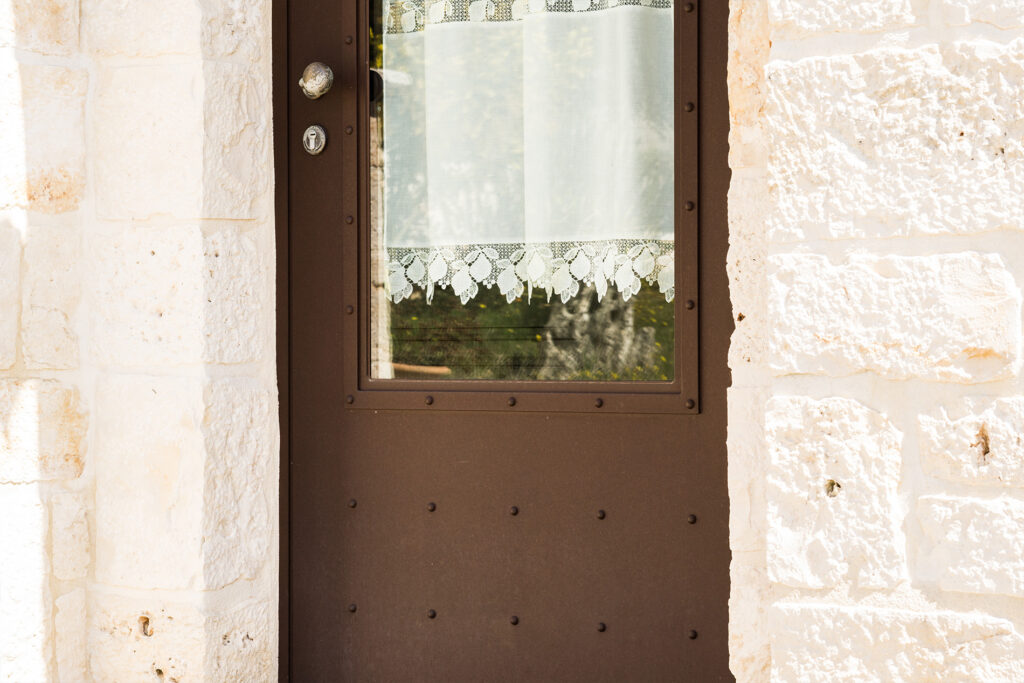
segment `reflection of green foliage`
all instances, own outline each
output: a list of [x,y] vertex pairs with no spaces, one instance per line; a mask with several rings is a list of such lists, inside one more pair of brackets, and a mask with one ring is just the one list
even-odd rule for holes
[[[548,303],[544,291],[535,291],[528,305],[524,297],[509,305],[496,288],[482,288],[478,297],[465,305],[449,290],[437,291],[430,305],[420,292],[399,304],[390,304],[393,362],[416,366],[451,368],[451,379],[535,380],[545,362],[547,324],[556,303]],[[615,371],[597,368],[596,359],[578,358],[578,368],[560,378],[566,380],[628,381],[665,381],[673,379],[674,351],[673,307],[654,287],[645,287],[629,302],[634,308],[634,329],[653,328],[657,352],[651,365],[621,368]]]
[[369,4],[370,8],[369,49],[369,62],[372,68],[382,68],[383,64],[383,38],[384,28],[382,25],[383,12],[381,4],[381,0],[370,0]]

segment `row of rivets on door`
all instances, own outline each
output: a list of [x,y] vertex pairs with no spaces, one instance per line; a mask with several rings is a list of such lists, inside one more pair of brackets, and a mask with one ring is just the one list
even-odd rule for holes
[[[427,618],[431,620],[437,619],[439,613],[434,609],[427,609],[426,614]],[[518,626],[521,621],[519,615],[513,615],[509,617],[509,624],[513,626]],[[598,622],[595,629],[602,634],[608,630],[608,625],[604,622]],[[690,629],[687,634],[689,639],[694,640],[698,638],[698,631]],[[358,606],[354,603],[348,605],[348,610],[351,614],[357,612]]]
[[[521,513],[519,506],[514,505],[509,507],[508,512],[510,516],[517,516]],[[608,514],[605,509],[599,509],[596,513],[597,520],[603,520],[607,518]],[[438,505],[434,502],[428,502],[426,506],[427,511],[432,513],[438,510]],[[687,522],[692,525],[697,523],[698,519],[694,513],[687,516]],[[358,503],[357,499],[350,499],[348,503],[348,507],[353,509],[357,507]]]

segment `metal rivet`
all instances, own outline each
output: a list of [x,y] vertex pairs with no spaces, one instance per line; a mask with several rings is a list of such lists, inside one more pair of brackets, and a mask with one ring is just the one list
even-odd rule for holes
[[606,623],[600,622],[597,626],[598,633],[599,632],[605,632],[607,629]]
[[345,219],[346,224],[351,224],[354,222],[354,218],[352,215],[348,215]]
[[345,39],[345,44],[352,44],[353,42],[353,37],[351,36],[346,36]]
[[427,611],[427,615],[429,619],[435,619],[437,615],[437,613],[434,609],[430,609]]
[[351,508],[355,508],[357,505],[357,501],[354,499],[350,499],[348,502],[348,507]]
[[605,519],[606,515],[606,511],[602,509],[597,511],[597,517],[600,521],[601,520]]
[[684,11],[688,12],[693,12],[695,8],[695,7],[694,3],[686,3],[684,6]]
[[517,401],[515,397],[510,397],[508,400],[508,406],[513,407],[516,405]]
[[695,108],[695,104],[692,102],[688,102],[684,107],[685,111],[688,112],[693,112]]
[[346,403],[351,404],[353,404],[355,399],[353,395],[347,395],[346,398]]
[[345,131],[346,134],[351,135],[354,131],[354,130],[353,126],[346,126]]
[[684,206],[687,211],[693,211],[696,207],[695,203],[691,201],[686,201],[688,202],[685,202]]
[[357,610],[357,605],[353,603],[348,605],[348,611],[352,613],[356,612]]
[[689,514],[687,520],[689,524],[696,524],[697,520],[697,516],[693,514]]
[[696,402],[692,399],[687,399],[685,404],[687,409],[691,409],[695,408]]
[[690,630],[688,637],[692,640],[694,640],[698,638],[698,632],[695,630]]
[[512,616],[510,619],[510,624],[514,626],[519,624],[519,620],[518,616]]
[[425,397],[425,404],[428,405],[432,405],[434,401],[433,397],[429,395]]
[[595,407],[599,408],[603,407],[604,403],[603,399],[598,397],[595,401]]
[[693,310],[695,307],[695,301],[691,300],[687,300],[685,304],[686,309],[689,310]]
[[437,507],[436,503],[432,502],[431,502],[427,504],[427,510],[430,512],[434,512],[437,508]]
[[354,313],[354,308],[352,305],[348,305],[347,307],[346,305],[346,314],[350,314]]
[[513,516],[515,516],[519,514],[519,508],[516,506],[511,506],[509,510],[509,514]]

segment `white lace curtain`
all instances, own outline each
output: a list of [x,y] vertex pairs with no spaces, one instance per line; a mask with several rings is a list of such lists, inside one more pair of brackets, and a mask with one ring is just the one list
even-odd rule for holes
[[466,304],[483,287],[498,287],[510,302],[539,288],[566,301],[590,284],[602,298],[612,286],[627,300],[645,285],[656,286],[670,301],[674,295],[673,242],[673,36],[671,0],[426,0],[406,0],[385,6],[383,78],[385,177],[383,227],[388,260],[389,296],[398,303],[420,287],[429,300],[437,288],[450,287]]

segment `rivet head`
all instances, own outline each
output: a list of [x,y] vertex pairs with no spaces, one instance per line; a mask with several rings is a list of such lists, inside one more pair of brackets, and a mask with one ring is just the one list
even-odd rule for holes
[[607,626],[604,622],[600,622],[597,626],[597,631],[600,632],[604,632],[607,630]]
[[516,405],[517,401],[515,397],[510,397],[507,402],[508,406],[513,407]]
[[354,222],[354,218],[352,215],[348,215],[345,219],[346,224],[351,224]]
[[684,205],[686,211],[691,211],[695,210],[696,206],[694,202],[692,201],[687,201]]
[[687,522],[690,524],[696,524],[697,520],[697,516],[693,514],[689,514],[687,518]]
[[598,397],[595,401],[595,408],[599,408],[603,407],[604,403],[603,399]]
[[519,514],[519,508],[516,506],[511,506],[509,509],[509,514],[513,516],[515,516]]
[[356,499],[350,499],[348,502],[348,507],[350,508],[354,508],[358,505]]
[[690,630],[688,635],[689,639],[694,640],[698,638],[698,632],[695,630]]
[[354,131],[354,130],[353,126],[349,125],[350,126],[346,126],[345,131],[346,134],[351,135]]
[[693,310],[695,307],[695,301],[691,300],[687,300],[685,303],[685,306],[687,310]]
[[686,112],[693,112],[695,108],[695,104],[693,102],[689,102],[685,104],[684,108]]
[[355,399],[353,395],[347,395],[346,398],[346,403],[351,404],[353,404]]
[[354,604],[349,604],[347,610],[351,613],[355,613],[357,610],[357,605],[353,603]]
[[429,395],[425,397],[425,404],[427,405],[431,405],[435,402],[433,397]]
[[689,13],[694,11],[695,7],[694,3],[686,3],[684,6],[684,10]]
[[345,44],[352,44],[353,42],[353,36],[346,36],[344,40]]
[[687,409],[691,409],[695,408],[696,402],[692,399],[687,399],[685,403]]
[[602,509],[597,511],[597,519],[602,520],[606,518],[606,511]]
[[427,504],[427,511],[432,512],[436,511],[437,507],[436,503],[432,502],[431,502]]
[[518,616],[511,616],[509,622],[510,620],[510,624],[514,626],[519,624],[519,620]]
[[349,314],[353,314],[354,312],[354,307],[351,305],[347,305],[346,308],[346,313]]
[[437,615],[437,613],[434,609],[430,609],[427,611],[427,615],[429,619],[435,619]]

